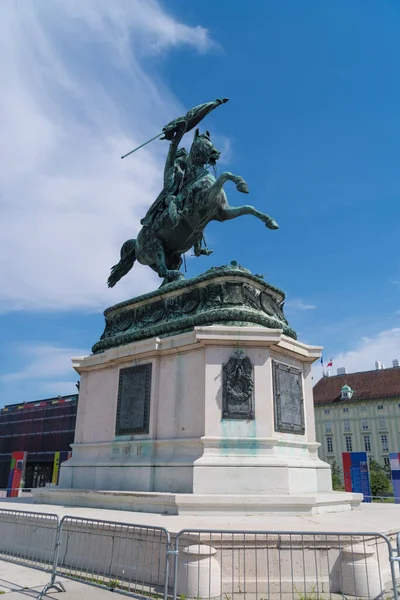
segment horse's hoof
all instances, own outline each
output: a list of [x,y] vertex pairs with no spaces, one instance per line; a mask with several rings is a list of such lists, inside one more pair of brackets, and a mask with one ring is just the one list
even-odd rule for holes
[[275,230],[279,229],[279,227],[275,220],[273,219],[269,219],[265,224],[268,229]]
[[184,279],[185,278],[183,274],[180,271],[176,270],[173,270],[169,271],[167,276],[170,282],[172,282]]
[[175,282],[185,279],[184,275],[179,271],[175,270],[170,270],[164,278],[163,282],[160,286],[160,288]]
[[248,186],[246,182],[245,181],[241,181],[236,187],[239,192],[246,193],[248,194],[249,192]]

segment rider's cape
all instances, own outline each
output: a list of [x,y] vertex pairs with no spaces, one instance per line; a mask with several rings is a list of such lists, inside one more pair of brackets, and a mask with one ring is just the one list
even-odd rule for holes
[[154,222],[158,214],[163,212],[166,207],[165,202],[168,195],[175,195],[178,193],[182,179],[184,175],[183,171],[178,169],[176,162],[175,164],[174,171],[168,182],[149,209],[145,216],[141,221],[142,226],[151,226]]

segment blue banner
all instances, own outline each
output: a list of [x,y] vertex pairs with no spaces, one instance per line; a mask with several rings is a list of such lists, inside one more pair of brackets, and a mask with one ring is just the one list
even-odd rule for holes
[[366,452],[352,452],[348,453],[343,453],[342,459],[343,459],[344,478],[346,491],[357,493],[361,493],[365,496],[363,502],[372,502],[370,482],[368,457]]
[[395,503],[400,503],[400,453],[390,453],[390,458],[391,472],[393,488]]

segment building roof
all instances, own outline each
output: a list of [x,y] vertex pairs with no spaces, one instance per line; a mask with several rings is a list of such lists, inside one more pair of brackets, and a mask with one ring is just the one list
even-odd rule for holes
[[0,409],[0,412],[10,412],[23,409],[31,409],[51,405],[55,405],[62,404],[66,402],[72,402],[78,400],[78,394],[69,394],[71,395],[60,396],[46,399],[27,402],[17,404],[13,404],[7,405]]
[[[383,369],[339,375],[328,377],[324,377],[317,382],[313,389],[315,405],[332,402],[355,402],[353,401],[387,398],[391,397],[400,398],[400,368],[389,368]],[[344,385],[349,385],[354,392],[351,398],[341,399],[341,390]]]

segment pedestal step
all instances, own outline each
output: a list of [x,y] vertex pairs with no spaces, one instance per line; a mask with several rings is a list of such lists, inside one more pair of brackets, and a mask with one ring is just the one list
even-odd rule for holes
[[285,514],[294,516],[299,515],[312,515],[345,511],[360,507],[363,496],[358,494],[339,492],[291,495],[190,494],[182,494],[146,492],[84,490],[51,488],[36,488],[32,493],[37,503],[121,510],[149,513],[158,513],[172,515],[198,515],[221,516],[229,514],[233,516],[244,516],[250,514],[264,516]]

